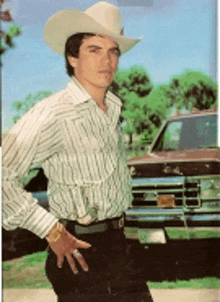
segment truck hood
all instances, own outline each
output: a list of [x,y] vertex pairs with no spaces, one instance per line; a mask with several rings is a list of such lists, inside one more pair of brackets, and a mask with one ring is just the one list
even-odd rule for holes
[[220,168],[220,147],[215,149],[211,149],[175,151],[148,153],[140,157],[133,158],[128,161],[128,165],[130,169],[132,177],[136,178],[174,176],[193,176],[198,175],[219,174]]

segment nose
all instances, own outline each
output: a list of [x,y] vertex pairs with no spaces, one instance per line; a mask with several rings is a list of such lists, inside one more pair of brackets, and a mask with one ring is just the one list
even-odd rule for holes
[[111,62],[111,56],[110,52],[106,51],[105,53],[104,51],[102,58],[102,62],[106,62],[110,64]]

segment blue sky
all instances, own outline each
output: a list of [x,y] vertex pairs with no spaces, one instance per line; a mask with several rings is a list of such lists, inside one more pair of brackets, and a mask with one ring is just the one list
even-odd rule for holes
[[[143,40],[128,53],[121,57],[119,68],[129,68],[134,65],[144,66],[155,86],[164,83],[168,83],[173,76],[181,73],[186,69],[190,69],[202,71],[216,80],[216,0],[109,0],[110,3],[118,5],[121,11],[125,35],[135,38],[143,36]],[[15,39],[16,48],[7,52],[3,57],[2,87],[3,131],[12,126],[12,117],[15,113],[11,108],[13,101],[24,99],[30,93],[34,94],[43,90],[55,92],[65,87],[68,81],[64,66],[64,58],[52,51],[44,42],[42,36],[42,30],[48,18],[54,13],[62,9],[72,9],[85,10],[97,1],[91,0],[11,0],[5,5],[11,7],[15,24],[23,27],[23,34]]]

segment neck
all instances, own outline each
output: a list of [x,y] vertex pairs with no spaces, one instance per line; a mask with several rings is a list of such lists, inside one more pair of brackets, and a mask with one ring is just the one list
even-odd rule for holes
[[90,94],[97,104],[98,105],[102,108],[103,105],[105,105],[104,101],[105,97],[106,89],[102,90],[104,89],[100,90],[102,89],[98,90],[98,89],[94,91],[89,91]]

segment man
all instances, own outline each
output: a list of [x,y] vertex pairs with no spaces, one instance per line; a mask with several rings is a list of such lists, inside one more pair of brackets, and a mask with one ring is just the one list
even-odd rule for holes
[[[75,10],[61,11],[51,17],[46,25],[44,33],[45,40],[52,49],[65,56],[67,72],[72,78],[66,89],[38,103],[12,128],[4,143],[4,208],[5,214],[4,225],[6,229],[13,229],[19,226],[33,232],[41,238],[46,238],[49,244],[49,251],[46,266],[46,273],[60,302],[81,301],[152,301],[146,282],[142,262],[144,253],[140,247],[136,250],[128,248],[123,231],[123,213],[131,205],[131,196],[130,179],[118,124],[121,105],[120,100],[107,90],[117,69],[119,56],[134,46],[139,40],[122,36],[119,11],[117,7],[102,1],[92,6],[83,13]],[[39,206],[30,194],[24,191],[19,182],[27,174],[31,166],[40,162],[49,181],[48,186],[50,213]]]

